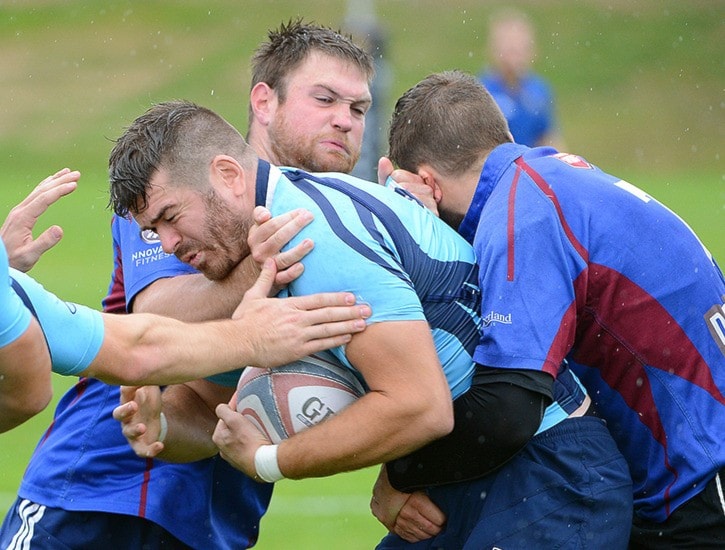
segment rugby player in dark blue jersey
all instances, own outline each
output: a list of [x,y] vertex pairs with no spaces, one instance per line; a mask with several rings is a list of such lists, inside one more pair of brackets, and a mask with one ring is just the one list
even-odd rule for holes
[[[483,315],[489,319],[474,356],[478,363],[498,368],[551,369],[565,361],[580,378],[592,396],[595,414],[604,420],[629,464],[634,490],[634,514],[630,548],[722,548],[725,543],[725,499],[723,495],[725,456],[725,281],[719,266],[698,238],[679,217],[642,190],[594,166],[581,157],[546,148],[531,148],[513,143],[504,118],[489,93],[469,74],[449,72],[430,76],[404,94],[396,105],[390,131],[390,157],[399,168],[391,175],[401,183],[413,172],[419,178],[408,187],[434,203],[442,218],[475,246],[479,263]],[[396,530],[406,531],[404,514],[396,527],[396,517],[384,518]],[[381,161],[381,181],[393,168]],[[426,509],[419,499],[417,512]]]

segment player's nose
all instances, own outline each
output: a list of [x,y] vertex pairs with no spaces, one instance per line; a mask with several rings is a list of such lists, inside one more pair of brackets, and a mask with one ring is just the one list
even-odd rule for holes
[[158,236],[161,242],[162,248],[167,254],[174,254],[181,241],[181,235],[176,231],[169,227],[157,227],[156,230]]

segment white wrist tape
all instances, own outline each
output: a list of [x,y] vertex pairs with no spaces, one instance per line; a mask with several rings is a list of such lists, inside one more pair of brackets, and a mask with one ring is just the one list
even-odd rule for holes
[[264,481],[269,483],[273,483],[284,478],[279,468],[277,457],[278,445],[261,445],[255,453],[254,463],[257,476]]
[[162,411],[159,418],[160,422],[160,431],[157,440],[158,441],[163,443],[167,435],[168,431],[168,423],[165,415]]

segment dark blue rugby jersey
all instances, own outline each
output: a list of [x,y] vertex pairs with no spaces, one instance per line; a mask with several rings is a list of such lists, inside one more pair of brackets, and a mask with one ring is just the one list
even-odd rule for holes
[[558,154],[554,149],[505,144],[494,150],[485,164],[472,205],[459,230],[472,243],[481,262],[480,285],[484,289],[482,309],[510,322],[490,324],[473,358],[485,364],[516,368],[539,368],[553,373],[565,357],[587,389],[629,463],[634,482],[636,512],[641,516],[659,522],[703,487],[725,463],[725,316],[723,310],[725,283],[719,267],[689,227],[671,211],[634,186],[600,170],[575,155]]

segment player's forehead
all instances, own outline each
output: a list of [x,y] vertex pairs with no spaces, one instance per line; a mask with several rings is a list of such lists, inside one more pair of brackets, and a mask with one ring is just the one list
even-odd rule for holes
[[161,168],[155,172],[149,180],[145,198],[139,198],[133,213],[134,217],[141,228],[152,228],[164,214],[164,213],[178,205],[183,199],[184,189],[170,185],[170,176],[167,170]]
[[318,87],[330,89],[340,96],[366,102],[371,96],[367,76],[361,68],[350,60],[317,51],[312,51],[291,71],[287,78],[288,91],[293,88],[308,89]]

